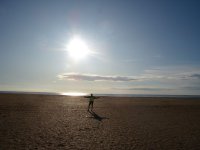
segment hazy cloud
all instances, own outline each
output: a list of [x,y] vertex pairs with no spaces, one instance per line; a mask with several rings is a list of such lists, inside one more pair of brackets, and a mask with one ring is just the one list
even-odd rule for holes
[[136,91],[166,91],[173,90],[175,89],[166,88],[162,88],[156,87],[158,88],[152,87],[133,87],[129,88],[115,88],[113,89],[119,90],[123,90]]
[[154,79],[161,80],[187,80],[196,79],[200,79],[200,70],[195,68],[176,68],[171,67],[171,68],[164,67],[162,68],[157,68],[149,69],[144,71],[144,74],[142,74],[143,78],[143,79],[150,80],[148,79],[156,80]]
[[[73,80],[78,81],[82,80],[87,81],[117,81],[115,82],[122,81],[126,82],[137,81],[155,81],[164,82],[173,81],[174,83],[180,81],[178,82],[187,81],[199,80],[200,78],[200,71],[198,70],[183,70],[173,69],[175,68],[170,69],[166,68],[167,69],[156,68],[152,68],[154,69],[145,70],[144,73],[136,76],[130,76],[106,75],[89,74],[75,73],[65,73],[58,75],[58,78],[62,80]],[[157,89],[153,89],[151,90],[155,90]],[[143,89],[138,89],[141,90]],[[147,89],[150,90],[152,89]]]
[[133,77],[123,76],[106,76],[98,75],[90,74],[86,74],[70,73],[66,73],[64,74],[58,75],[58,78],[66,80],[79,80],[94,81],[132,81],[137,79],[131,78]]
[[200,79],[200,74],[194,74],[190,75],[190,77],[198,79]]
[[181,89],[190,90],[200,90],[200,85],[199,87],[197,86],[190,86],[186,87],[182,87]]
[[186,86],[184,87],[169,88],[157,87],[137,87],[123,88],[111,88],[117,90],[134,91],[167,91],[182,90],[200,90],[200,86]]

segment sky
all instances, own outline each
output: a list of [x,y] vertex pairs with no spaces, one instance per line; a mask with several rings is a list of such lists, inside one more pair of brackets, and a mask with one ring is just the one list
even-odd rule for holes
[[98,0],[6,0],[0,0],[0,91],[54,92],[65,93],[71,92],[107,94],[159,94],[182,95],[200,95],[200,36],[200,1],[196,0]]

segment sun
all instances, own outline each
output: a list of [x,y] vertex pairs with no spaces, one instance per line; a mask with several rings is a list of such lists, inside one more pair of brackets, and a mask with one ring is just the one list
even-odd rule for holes
[[84,58],[90,54],[90,50],[89,50],[88,46],[85,41],[78,37],[73,37],[75,38],[72,38],[69,42],[67,46],[67,50],[69,54],[70,57],[75,60],[79,60]]

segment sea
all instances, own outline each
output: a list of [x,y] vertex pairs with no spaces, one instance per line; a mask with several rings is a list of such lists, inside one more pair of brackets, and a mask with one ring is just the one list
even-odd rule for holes
[[[118,97],[163,97],[180,98],[200,98],[200,95],[171,95],[155,94],[110,94],[96,93],[96,94],[94,93],[95,96],[101,96]],[[63,93],[55,92],[33,92],[17,91],[0,91],[0,94],[28,94],[45,95],[57,95],[74,96],[83,96],[90,95],[86,93],[72,92],[67,92]]]

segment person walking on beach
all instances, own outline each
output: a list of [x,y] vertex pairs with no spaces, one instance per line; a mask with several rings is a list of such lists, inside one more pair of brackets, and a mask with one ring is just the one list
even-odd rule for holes
[[91,111],[93,108],[94,99],[96,99],[101,98],[99,97],[92,96],[94,95],[92,93],[90,96],[86,96],[83,98],[88,98],[89,99],[88,110],[89,111],[91,105]]

